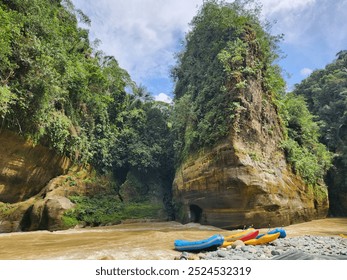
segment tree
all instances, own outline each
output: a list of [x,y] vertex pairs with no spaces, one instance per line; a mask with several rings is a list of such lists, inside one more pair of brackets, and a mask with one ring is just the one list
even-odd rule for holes
[[343,193],[347,193],[347,182],[344,177],[347,171],[347,140],[346,136],[347,118],[347,60],[347,51],[340,51],[334,61],[326,66],[325,69],[316,70],[307,78],[295,87],[294,93],[305,98],[312,113],[317,116],[321,124],[320,129],[321,136],[320,139],[329,149],[335,156],[333,161],[334,165],[329,172],[327,181],[329,186],[329,194],[332,200],[331,207],[332,214],[344,214],[346,210],[339,202],[339,198]]
[[[91,22],[80,10],[76,10],[71,1],[48,1],[43,0],[23,1],[9,1],[1,0],[0,5],[0,18],[2,23],[0,30],[0,57],[2,62],[0,66],[0,114],[2,125],[49,147],[79,163],[90,163],[100,172],[107,173],[114,171],[116,175],[122,170],[125,174],[119,177],[125,177],[130,170],[135,169],[140,172],[157,172],[164,167],[170,169],[167,158],[170,153],[170,144],[166,139],[170,132],[167,124],[169,116],[165,110],[155,102],[144,86],[137,86],[126,71],[120,67],[115,58],[94,50],[89,41],[88,30],[78,27],[78,18],[87,23]],[[163,170],[165,174],[169,171]]]
[[314,121],[314,116],[311,114],[303,97],[291,93],[283,96],[280,101],[280,115],[285,125],[287,135],[285,140],[283,141],[282,146],[285,150],[288,162],[292,165],[293,171],[301,176],[309,185],[314,186],[318,184],[323,184],[324,177],[331,166],[332,158],[332,154],[328,152],[325,145],[319,142],[320,131],[318,123]]

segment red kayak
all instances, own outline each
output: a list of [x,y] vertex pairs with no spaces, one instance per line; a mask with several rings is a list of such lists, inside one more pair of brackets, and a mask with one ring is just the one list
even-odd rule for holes
[[[259,230],[255,230],[250,232],[245,235],[244,235],[237,239],[238,240],[240,240],[244,242],[245,241],[249,240],[254,239],[258,236],[259,232]],[[236,240],[232,241],[227,241],[223,242],[222,246],[220,247],[224,247],[231,246]]]

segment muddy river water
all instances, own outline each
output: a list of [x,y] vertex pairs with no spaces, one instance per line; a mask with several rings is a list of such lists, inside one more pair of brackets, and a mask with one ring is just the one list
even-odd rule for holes
[[[191,223],[185,225],[175,222],[159,222],[157,223],[149,222],[147,223],[133,223],[107,227],[76,229],[55,232],[41,231],[0,234],[0,260],[20,260],[24,259],[39,260],[59,259],[70,260],[85,260],[90,259],[94,260],[107,259],[130,260],[128,259],[149,260],[171,260],[180,254],[172,248],[175,239],[186,239],[190,240],[203,239],[217,233],[224,235],[230,234],[231,232],[214,227]],[[327,235],[334,236],[342,233],[347,235],[347,218],[326,218],[328,219],[317,220],[285,227],[288,237],[304,235]],[[263,229],[264,232],[268,229]]]

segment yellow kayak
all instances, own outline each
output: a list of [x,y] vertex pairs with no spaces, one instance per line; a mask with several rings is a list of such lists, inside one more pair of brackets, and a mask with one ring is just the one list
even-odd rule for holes
[[257,237],[259,233],[259,230],[253,230],[255,231],[250,231],[246,234],[241,236],[236,240],[234,241],[224,241],[221,247],[225,247],[233,245],[237,240],[245,241],[253,239]]
[[232,242],[238,240],[252,232],[256,231],[255,230],[254,228],[250,228],[246,230],[244,230],[242,231],[228,236],[224,238],[225,242]]
[[340,237],[347,238],[347,235],[343,234],[340,234]]
[[271,242],[275,240],[280,236],[280,232],[273,234],[266,234],[257,239],[253,239],[245,241],[244,244],[247,245],[258,245],[265,244]]

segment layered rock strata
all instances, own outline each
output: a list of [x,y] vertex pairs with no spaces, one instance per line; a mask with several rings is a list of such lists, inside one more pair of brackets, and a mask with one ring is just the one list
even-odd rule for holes
[[61,191],[59,193],[56,189],[60,186],[63,179],[59,176],[67,172],[71,164],[68,158],[59,155],[44,146],[39,145],[35,145],[16,134],[7,130],[1,130],[0,136],[0,232],[10,232],[15,231],[44,229],[53,230],[62,228],[61,217],[64,211],[74,206],[64,195]]
[[51,179],[65,173],[70,166],[70,162],[68,158],[58,155],[53,151],[41,145],[35,145],[14,133],[7,130],[1,130],[0,135],[0,202],[13,203],[23,201],[39,193],[47,184]]
[[238,95],[233,101],[240,104],[228,138],[211,148],[202,150],[185,161],[177,171],[173,185],[174,198],[178,210],[177,217],[183,222],[197,222],[225,228],[238,228],[252,225],[256,227],[279,226],[326,217],[329,206],[326,186],[322,185],[314,189],[308,186],[297,176],[293,172],[286,162],[284,151],[279,147],[283,137],[282,126],[275,107],[270,96],[265,96],[259,81],[251,81],[248,89]]

